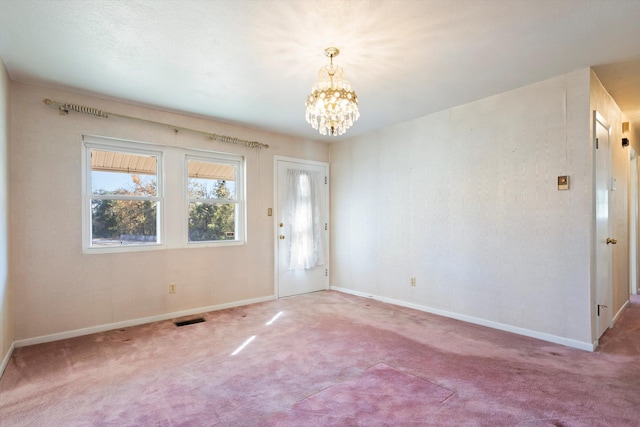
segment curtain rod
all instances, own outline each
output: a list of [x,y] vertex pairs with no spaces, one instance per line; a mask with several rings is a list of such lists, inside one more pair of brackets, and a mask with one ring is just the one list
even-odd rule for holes
[[164,126],[171,128],[177,133],[179,131],[185,131],[205,136],[212,140],[236,144],[242,144],[251,148],[269,148],[269,144],[264,144],[256,141],[252,141],[221,135],[169,124],[120,114],[108,112],[91,107],[68,103],[63,103],[44,98],[43,102],[47,105],[53,105],[58,107],[60,114],[64,115],[68,114],[70,110],[95,116],[105,118],[112,116]]

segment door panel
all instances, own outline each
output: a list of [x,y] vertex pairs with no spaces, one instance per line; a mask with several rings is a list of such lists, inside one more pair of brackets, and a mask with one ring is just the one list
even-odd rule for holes
[[638,196],[638,159],[636,154],[632,147],[630,147],[630,189],[629,212],[630,216],[629,221],[630,230],[629,235],[630,284],[630,290],[631,294],[637,294],[638,284]]
[[598,338],[611,326],[612,318],[612,244],[607,243],[607,239],[611,238],[610,209],[609,199],[611,182],[610,165],[609,132],[608,126],[597,114],[594,118],[595,124],[597,146],[596,151],[596,270],[596,311],[597,333]]
[[[329,250],[328,227],[328,164],[294,159],[276,159],[276,171],[277,175],[276,196],[276,287],[279,297],[283,297],[328,289]],[[289,198],[291,194],[291,182],[300,176],[304,185],[310,185],[309,179],[304,177],[317,177],[317,197],[307,206],[301,209],[310,209],[317,213],[314,220],[319,228],[318,239],[313,243],[306,241],[300,235],[299,228],[312,227],[310,214],[306,211],[301,214],[299,205],[293,206]],[[311,247],[316,248],[317,254],[310,266],[301,266],[299,262],[291,261],[299,259],[299,250],[312,251]]]

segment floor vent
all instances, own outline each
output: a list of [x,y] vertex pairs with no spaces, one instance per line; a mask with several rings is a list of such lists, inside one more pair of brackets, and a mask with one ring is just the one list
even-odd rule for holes
[[194,324],[199,323],[205,322],[205,319],[201,317],[200,318],[196,318],[182,321],[177,321],[173,323],[178,327]]

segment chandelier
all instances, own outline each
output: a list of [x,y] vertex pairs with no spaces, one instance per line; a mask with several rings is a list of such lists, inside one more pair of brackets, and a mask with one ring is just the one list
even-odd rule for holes
[[342,135],[359,117],[357,95],[351,88],[350,83],[344,79],[344,72],[342,68],[333,64],[333,58],[339,54],[339,49],[334,47],[325,48],[325,55],[330,58],[330,64],[321,68],[318,74],[318,81],[313,85],[311,94],[306,99],[306,120],[323,135]]

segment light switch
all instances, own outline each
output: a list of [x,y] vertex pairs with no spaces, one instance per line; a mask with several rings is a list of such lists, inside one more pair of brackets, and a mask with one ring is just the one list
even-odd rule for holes
[[557,185],[558,186],[558,190],[568,190],[569,188],[569,176],[558,176]]

